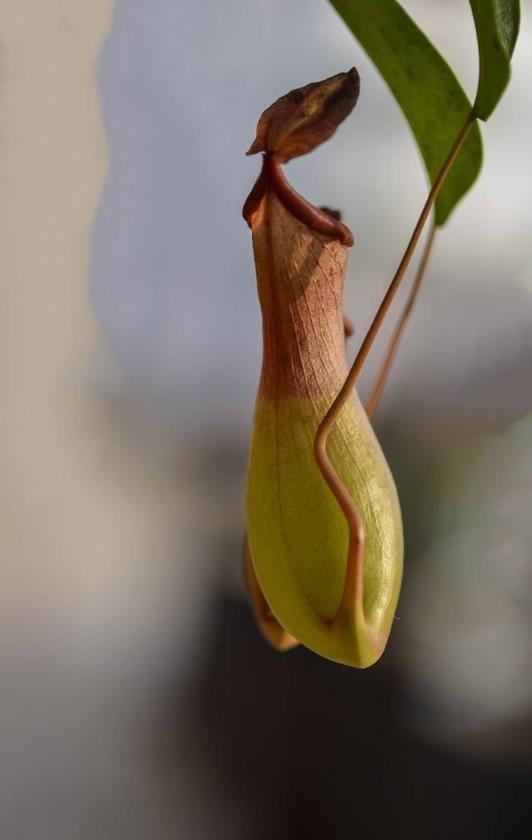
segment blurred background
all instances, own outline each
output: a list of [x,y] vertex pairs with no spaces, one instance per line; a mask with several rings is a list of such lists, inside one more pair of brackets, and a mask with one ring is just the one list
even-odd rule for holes
[[[340,207],[357,240],[351,253],[344,308],[357,329],[348,349],[353,355],[395,269],[426,195],[426,180],[414,143],[395,100],[326,0],[227,0],[223,3],[125,0],[5,2],[2,174],[7,198],[2,213],[3,356],[7,370],[3,419],[2,517],[0,834],[8,840],[276,839],[326,837],[490,838],[527,836],[532,829],[532,245],[531,234],[532,2],[525,0],[510,87],[484,132],[484,171],[440,236],[429,275],[374,422],[398,485],[406,528],[405,579],[394,629],[381,663],[365,672],[334,665],[302,649],[281,656],[268,649],[254,626],[240,575],[247,442],[260,366],[261,334],[249,231],[241,218],[241,206],[258,172],[259,161],[245,156],[261,111],[288,90],[357,65],[362,84],[358,107],[331,142],[286,169],[291,182],[313,203]],[[408,0],[404,5],[450,61],[471,96],[478,72],[474,30],[466,0]],[[393,317],[365,371],[360,391],[367,396]]]

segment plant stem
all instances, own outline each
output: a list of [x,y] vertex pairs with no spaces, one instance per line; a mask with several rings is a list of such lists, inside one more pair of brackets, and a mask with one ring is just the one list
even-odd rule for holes
[[422,231],[445,180],[475,121],[474,113],[470,112],[433,184],[400,263],[361,346],[343,385],[318,427],[314,442],[314,454],[316,462],[326,482],[346,517],[350,538],[350,546],[347,564],[349,568],[353,559],[351,545],[355,546],[364,540],[364,527],[359,511],[327,455],[327,440],[332,427],[346,402],[367,358],[368,354],[391,304],[398,287],[407,269]]
[[455,141],[433,184],[400,263],[361,346],[343,385],[320,424],[316,436],[316,443],[320,440],[325,442],[332,426],[349,395],[352,388],[356,382],[379,330],[392,302],[400,283],[404,276],[414,252],[424,226],[445,180],[475,121],[474,113],[470,113]]
[[378,404],[384,387],[388,378],[391,367],[396,356],[401,338],[421,288],[432,249],[437,227],[433,224],[428,235],[412,287],[409,295],[388,344],[382,364],[372,389],[366,408],[367,417],[371,419]]

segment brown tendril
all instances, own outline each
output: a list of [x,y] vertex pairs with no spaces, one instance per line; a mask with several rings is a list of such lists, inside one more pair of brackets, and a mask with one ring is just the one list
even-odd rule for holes
[[430,256],[433,246],[437,227],[433,224],[428,235],[411,290],[391,336],[378,374],[373,386],[366,408],[366,415],[371,419],[378,404],[398,350],[399,344],[422,286]]
[[361,619],[365,622],[362,604],[363,594],[363,551],[359,550],[364,543],[364,526],[359,512],[328,456],[327,449],[328,437],[358,378],[372,346],[410,262],[422,231],[445,180],[475,121],[475,114],[470,112],[432,186],[400,263],[346,378],[342,387],[320,423],[314,441],[314,453],[316,462],[326,482],[334,496],[346,519],[349,531],[349,542],[345,585],[337,617],[346,611],[347,600],[352,599]]

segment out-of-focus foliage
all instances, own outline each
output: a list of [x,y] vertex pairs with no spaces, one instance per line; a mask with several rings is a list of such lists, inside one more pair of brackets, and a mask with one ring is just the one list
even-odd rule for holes
[[500,433],[472,440],[439,453],[425,488],[425,501],[419,513],[427,532],[419,547],[418,567],[403,605],[411,643],[410,656],[417,685],[432,713],[424,717],[423,726],[458,736],[472,727],[492,727],[507,719],[527,718],[532,700],[532,653],[530,645],[532,630],[532,522],[530,516],[532,500],[532,414]]

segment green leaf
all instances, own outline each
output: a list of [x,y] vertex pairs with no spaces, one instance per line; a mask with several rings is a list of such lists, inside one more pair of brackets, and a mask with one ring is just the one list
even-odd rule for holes
[[[414,134],[427,170],[430,181],[434,181],[456,138],[471,110],[471,105],[451,69],[431,43],[399,4],[393,0],[330,0],[384,78],[402,110]],[[481,168],[482,148],[479,128],[476,124],[471,129],[469,135],[446,180],[436,201],[435,220],[437,225],[443,225],[458,202],[475,181]]]
[[479,82],[474,108],[475,116],[486,121],[497,105],[508,82],[510,75],[510,61],[519,30],[520,14],[519,0],[470,0],[477,34],[479,57]]

